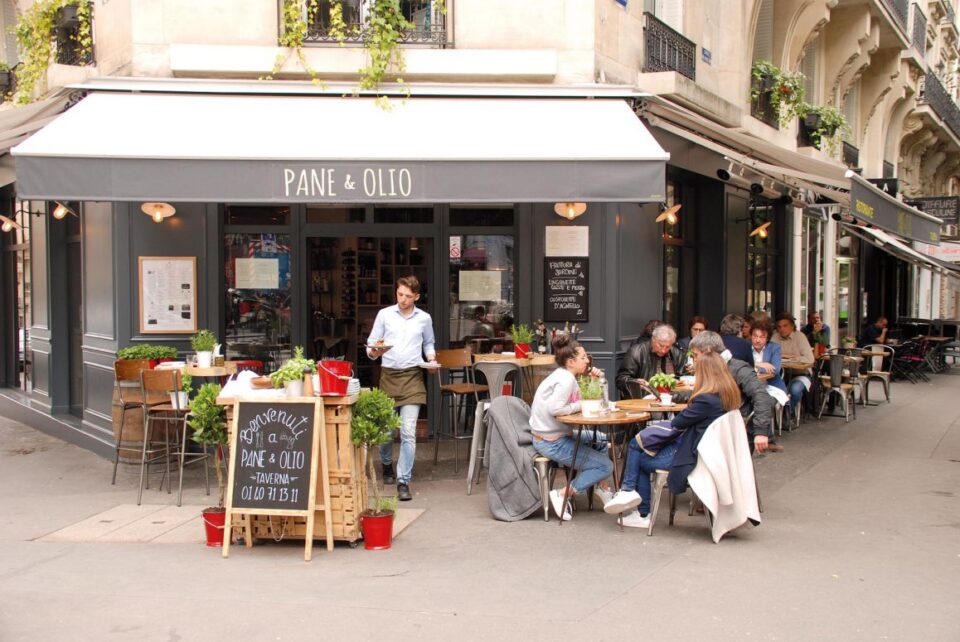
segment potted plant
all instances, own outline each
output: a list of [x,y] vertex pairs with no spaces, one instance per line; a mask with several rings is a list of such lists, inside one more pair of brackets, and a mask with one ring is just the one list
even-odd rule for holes
[[138,344],[121,349],[117,353],[117,358],[125,360],[149,360],[149,367],[154,368],[159,362],[175,360],[177,357],[177,349],[172,346],[167,346],[147,344]]
[[806,132],[811,145],[819,149],[827,151],[832,155],[836,153],[839,148],[839,140],[841,135],[849,130],[847,120],[841,111],[835,107],[828,105],[811,105],[804,103],[802,126]]
[[588,376],[581,376],[577,378],[581,399],[581,412],[584,417],[595,417],[600,415],[602,402],[602,386],[599,378]]
[[298,345],[294,351],[293,357],[289,359],[276,371],[270,375],[271,381],[274,388],[285,387],[287,396],[296,397],[303,396],[303,387],[304,377],[316,372],[316,366],[314,360],[304,358],[304,348]]
[[804,84],[805,76],[799,72],[790,72],[782,70],[766,60],[754,61],[751,71],[752,80],[751,100],[757,102],[764,96],[768,97],[770,107],[776,116],[781,127],[785,126],[794,118],[803,114],[803,101],[805,90]]
[[201,368],[211,368],[213,351],[217,341],[216,336],[210,331],[206,329],[202,329],[191,338],[191,345],[197,356],[197,366]]
[[857,341],[856,337],[850,336],[845,336],[841,338],[841,344],[843,348],[853,348],[857,347]]
[[396,497],[384,499],[381,495],[375,469],[376,447],[392,441],[394,431],[400,427],[400,419],[394,408],[394,401],[381,390],[375,388],[361,392],[352,408],[351,438],[356,447],[364,447],[366,460],[366,481],[373,494],[369,508],[361,514],[361,527],[365,542],[365,548],[373,550],[384,549],[391,547],[393,520],[396,508]]
[[175,408],[183,410],[189,408],[189,394],[192,390],[192,375],[185,373],[180,377],[181,386],[179,390],[170,391],[170,397],[171,403]]
[[533,338],[533,331],[525,324],[511,325],[511,335],[515,353],[517,358],[527,358],[530,354],[530,344]]
[[650,377],[649,384],[660,393],[670,393],[677,387],[678,383],[676,375],[659,372]]
[[205,508],[202,512],[208,546],[221,546],[223,542],[225,517],[224,498],[226,479],[224,447],[227,443],[226,416],[226,409],[215,402],[222,388],[217,384],[209,383],[201,386],[195,397],[189,403],[190,412],[187,418],[187,423],[193,429],[192,440],[205,446],[213,446],[214,450],[213,454],[214,466],[218,482],[218,506]]

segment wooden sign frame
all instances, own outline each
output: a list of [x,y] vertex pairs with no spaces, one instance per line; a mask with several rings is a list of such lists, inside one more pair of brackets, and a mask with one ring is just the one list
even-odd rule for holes
[[[330,497],[329,481],[325,471],[320,480],[322,495],[322,504],[318,504],[316,495],[319,461],[327,462],[327,445],[325,421],[323,409],[323,400],[312,397],[298,397],[282,399],[272,399],[268,401],[261,399],[239,399],[234,402],[232,432],[229,446],[230,450],[224,533],[222,554],[225,559],[229,556],[234,514],[243,519],[246,533],[245,540],[246,547],[252,547],[252,538],[250,534],[250,515],[300,516],[306,517],[306,529],[304,547],[304,559],[309,562],[312,557],[313,535],[316,511],[320,510],[324,511],[325,532],[328,551],[332,551],[334,542]],[[237,445],[241,404],[250,403],[273,405],[293,403],[313,403],[314,407],[313,431],[310,450],[311,458],[308,486],[308,501],[306,510],[298,510],[233,508],[233,494],[236,469]]]
[[[195,334],[198,329],[198,295],[197,272],[197,258],[193,256],[139,256],[138,261],[138,317],[140,334]],[[190,311],[192,321],[189,328],[174,328],[148,325],[147,320],[144,315],[144,302],[148,294],[145,287],[144,274],[145,262],[165,262],[184,263],[183,268],[187,269],[188,264],[191,272],[190,285],[192,292],[192,299]],[[172,305],[177,305],[176,301]]]

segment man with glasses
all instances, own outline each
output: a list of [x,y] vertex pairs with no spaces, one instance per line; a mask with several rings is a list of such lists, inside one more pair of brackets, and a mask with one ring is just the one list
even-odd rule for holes
[[[782,365],[797,368],[808,369],[813,366],[815,360],[811,346],[804,334],[797,331],[794,319],[791,314],[785,312],[777,316],[776,327],[777,333],[773,336],[772,341],[781,347]],[[806,373],[793,377],[788,384],[788,391],[790,398],[790,408],[795,412],[799,409],[804,393],[811,388],[811,379]]]
[[638,343],[631,346],[624,358],[616,376],[616,384],[621,398],[629,398],[630,394],[627,385],[627,381],[633,379],[641,379],[644,385],[650,377],[659,372],[674,374],[679,377],[682,373],[684,357],[682,352],[676,345],[676,333],[672,326],[665,324],[656,327],[653,331],[651,341]]

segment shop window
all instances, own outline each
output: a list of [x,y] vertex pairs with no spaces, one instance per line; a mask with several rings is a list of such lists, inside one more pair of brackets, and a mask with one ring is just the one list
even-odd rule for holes
[[431,224],[434,220],[434,211],[432,207],[416,207],[400,206],[396,207],[384,206],[379,206],[374,211],[374,223],[381,223],[422,224]]
[[263,362],[264,372],[276,370],[283,361],[291,356],[291,238],[289,234],[262,233],[239,233],[224,235],[224,250],[226,355],[228,359],[256,360]]
[[306,208],[306,222],[309,224],[328,224],[361,223],[365,222],[365,207],[359,207],[329,206],[317,205],[308,205]]
[[510,235],[451,235],[449,239],[450,341],[452,347],[468,345],[476,352],[498,352],[511,343],[510,327],[515,321],[514,256],[514,237]]
[[514,223],[514,211],[512,205],[504,207],[456,207],[450,209],[450,225],[454,227],[481,227],[485,226],[496,227],[512,227]]
[[[664,303],[661,319],[676,328],[680,326],[681,321],[680,312],[680,292],[682,261],[683,236],[681,227],[682,219],[678,218],[674,224],[664,221],[663,235],[664,249],[663,280],[663,299]],[[666,184],[666,207],[673,207],[678,201],[679,196],[676,181],[668,180]]]
[[822,312],[824,304],[823,277],[823,240],[822,233],[823,223],[820,218],[804,216],[803,221],[802,271],[800,285],[800,294],[801,308],[798,313],[798,318],[805,319],[810,312],[817,311]]
[[748,225],[745,233],[749,235],[747,246],[747,299],[746,304],[747,312],[764,311],[772,316],[776,313],[778,304],[778,270],[780,258],[780,239],[783,232],[775,225],[768,227],[766,235],[750,233],[766,222],[776,222],[776,206],[773,201],[760,196],[754,196],[750,201]]
[[286,206],[277,207],[271,206],[249,206],[227,205],[225,209],[225,225],[273,225],[278,226],[290,224],[290,208]]

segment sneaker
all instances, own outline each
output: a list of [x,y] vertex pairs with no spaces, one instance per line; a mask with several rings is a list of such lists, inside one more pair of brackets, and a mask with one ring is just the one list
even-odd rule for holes
[[639,528],[649,528],[650,524],[650,516],[641,516],[638,511],[631,511],[630,513],[622,518],[622,525],[626,527]]
[[397,483],[397,494],[399,501],[408,501],[412,500],[412,496],[410,492],[409,485],[404,483]]
[[386,485],[390,485],[394,484],[396,480],[393,465],[391,464],[383,464],[383,483]]
[[549,492],[549,499],[552,507],[556,515],[560,518],[562,510],[563,511],[563,521],[569,521],[572,517],[572,504],[568,499],[566,509],[564,512],[563,509],[563,494],[560,490],[554,489]]
[[607,489],[596,486],[594,489],[594,497],[604,506],[614,497],[614,493]]
[[604,511],[609,514],[615,514],[624,513],[638,506],[642,501],[642,497],[635,491],[626,491],[620,490],[609,501],[604,504]]

